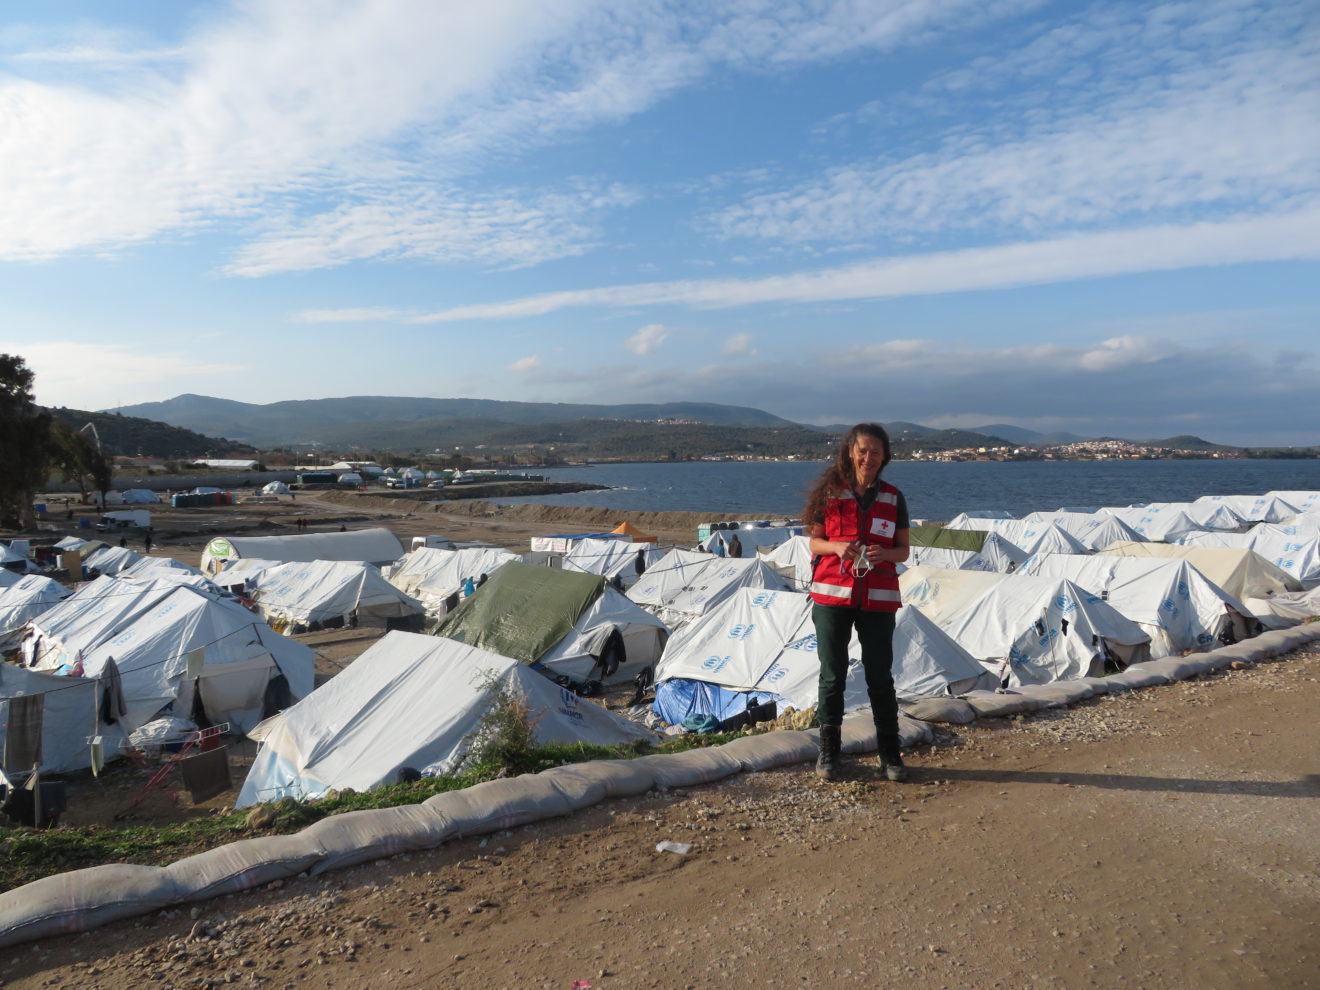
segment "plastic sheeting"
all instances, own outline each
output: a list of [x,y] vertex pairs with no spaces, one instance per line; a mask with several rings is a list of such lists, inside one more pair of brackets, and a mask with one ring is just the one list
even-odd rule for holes
[[355,612],[361,621],[420,615],[423,610],[420,602],[406,595],[388,582],[376,566],[361,562],[321,561],[287,563],[262,571],[257,589],[252,597],[262,615],[273,622],[303,625],[346,617]]

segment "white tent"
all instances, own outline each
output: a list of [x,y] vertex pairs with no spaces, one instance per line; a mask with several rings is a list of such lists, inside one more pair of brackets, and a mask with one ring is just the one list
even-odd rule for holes
[[382,566],[393,562],[403,555],[403,548],[392,532],[383,527],[349,531],[261,537],[241,536],[217,537],[209,541],[203,552],[199,566],[205,573],[212,573],[220,569],[225,561],[247,557],[284,561],[361,561]]
[[[509,656],[554,675],[580,681],[595,679],[614,684],[630,678],[658,659],[669,636],[666,624],[613,589],[599,576],[509,561],[492,575],[488,581],[437,624],[435,634]],[[614,672],[599,669],[616,631],[625,653]]]
[[272,481],[265,485],[261,490],[263,494],[271,495],[288,494],[290,490],[289,486],[285,483],[281,481]]
[[122,503],[127,504],[156,504],[161,501],[158,494],[154,491],[142,489],[126,489],[121,494]]
[[1114,545],[1101,552],[1105,555],[1147,557],[1179,558],[1187,560],[1212,582],[1236,600],[1245,602],[1249,598],[1268,597],[1279,592],[1301,590],[1300,584],[1290,575],[1250,549],[1189,546],[1158,543],[1132,543]]
[[415,467],[404,468],[399,474],[399,477],[411,480],[420,481],[424,479],[425,475],[421,470]]
[[672,628],[676,628],[711,609],[740,589],[787,590],[787,585],[782,577],[758,557],[723,558],[702,552],[674,549],[659,560],[627,593],[630,600],[655,612]]
[[899,566],[904,570],[914,567],[928,567],[937,569],[990,571],[1001,573],[1010,573],[1016,570],[1029,555],[999,534],[986,533],[979,551],[936,546],[911,546],[907,564]]
[[244,595],[249,594],[260,585],[264,575],[273,568],[281,566],[284,562],[258,558],[242,558],[227,561],[223,569],[214,576],[213,583],[225,589],[233,589],[242,584]]
[[1268,491],[1264,497],[1278,499],[1294,507],[1299,513],[1320,512],[1320,491],[1314,490],[1295,490],[1281,491]]
[[1091,513],[1061,510],[1056,512],[1039,512],[1030,514],[1025,520],[1036,523],[1053,524],[1076,539],[1088,550],[1093,552],[1118,542],[1140,542],[1143,537],[1113,514],[1098,511]]
[[904,605],[916,607],[943,628],[968,605],[1008,576],[1004,573],[961,570],[938,569],[916,566],[906,569],[900,576],[900,588]]
[[[90,738],[101,736],[103,752],[112,756],[120,749],[125,735],[119,725],[102,723],[99,719],[100,686],[97,678],[72,678],[31,670],[0,662],[0,760],[3,760],[7,732],[13,716],[10,700],[23,697],[42,695],[41,734],[41,758],[37,765],[40,771],[48,773],[65,773],[88,767],[91,755]],[[2,766],[3,771],[12,776],[29,771],[33,766]]]
[[628,585],[638,580],[637,563],[641,559],[644,570],[654,566],[666,553],[653,543],[630,543],[613,540],[589,538],[575,541],[561,562],[562,569],[579,571],[603,576],[608,580],[617,576]]
[[736,536],[740,544],[742,557],[751,557],[761,548],[770,548],[778,546],[795,536],[803,536],[803,529],[800,525],[792,527],[746,527],[729,530],[718,530],[711,533],[699,546],[719,555],[718,547],[722,547],[726,556],[732,539]]
[[85,556],[82,562],[86,568],[98,570],[101,574],[114,576],[134,566],[144,559],[144,555],[126,547],[104,546]]
[[261,614],[277,628],[291,628],[300,632],[307,628],[342,625],[355,611],[359,622],[385,624],[387,620],[421,615],[423,609],[421,603],[387,582],[379,569],[371,564],[346,561],[287,562],[262,572],[257,588],[250,596]]
[[1306,589],[1320,585],[1320,534],[1299,533],[1299,527],[1261,524],[1244,533],[1208,533],[1189,535],[1181,541],[1184,546],[1241,548],[1251,550],[1292,576]]
[[1226,506],[1247,522],[1278,522],[1303,510],[1303,508],[1280,497],[1278,493],[1270,493],[1266,495],[1212,495],[1202,496],[1195,500],[1197,504],[1218,503]]
[[301,702],[261,724],[252,734],[262,744],[237,800],[238,808],[283,797],[314,798],[333,788],[365,790],[393,781],[399,768],[407,766],[429,776],[455,769],[498,690],[506,690],[529,707],[534,740],[539,744],[583,742],[606,745],[656,738],[647,730],[565,690],[515,660],[449,640],[394,631],[368,649],[354,663]]
[[1010,574],[963,610],[942,628],[1007,686],[1018,686],[1100,675],[1109,656],[1128,664],[1149,658],[1149,636],[1138,626],[1100,598],[1064,579]]
[[[817,705],[819,665],[810,597],[796,592],[759,592],[743,589],[672,637],[657,667],[655,711],[668,722],[677,723],[690,714],[712,714],[722,719],[742,712],[752,700],[775,700],[781,708],[809,709]],[[894,636],[894,680],[899,696],[944,695],[971,689],[986,674],[982,667],[917,609],[899,609]],[[845,688],[845,709],[849,710],[869,704],[855,636],[848,652],[852,660]]]
[[1089,552],[1088,548],[1075,538],[1050,521],[1041,523],[1012,519],[1007,520],[991,519],[966,519],[955,525],[951,522],[946,529],[976,530],[998,534],[1028,555],[1045,552],[1054,553],[1073,553],[1084,554]]
[[390,584],[421,602],[426,611],[433,615],[443,615],[447,610],[445,602],[453,595],[461,591],[464,581],[470,577],[475,583],[483,574],[489,576],[506,563],[523,559],[518,555],[500,548],[468,548],[453,550],[421,547],[410,552],[384,573]]
[[1118,518],[1147,540],[1155,542],[1171,542],[1188,533],[1200,532],[1205,529],[1184,511],[1175,507],[1165,508],[1157,505],[1153,507],[1107,507],[1101,510]]
[[346,472],[339,475],[337,479],[339,484],[362,484],[364,479],[360,473],[356,472]]
[[1006,510],[994,509],[985,509],[964,512],[956,516],[945,524],[947,528],[962,529],[985,529],[987,527],[976,525],[978,523],[987,520],[1013,520],[1017,518],[1014,514]]
[[1279,523],[1273,524],[1279,531],[1289,535],[1307,538],[1313,538],[1320,537],[1320,511],[1312,510],[1289,517]]
[[22,565],[26,567],[28,560],[27,556],[7,544],[0,543],[0,567],[17,564]]
[[[258,722],[268,681],[282,673],[294,698],[302,697],[312,689],[314,656],[308,648],[278,634],[238,604],[186,586],[160,581],[145,583],[101,577],[31,622],[23,645],[24,657],[46,671],[73,668],[81,657],[86,676],[99,676],[112,658],[121,676],[127,711],[124,721],[137,728],[163,712],[187,719],[193,711],[195,682],[200,688],[203,707],[211,721],[228,721],[244,730]],[[188,654],[202,649],[200,677],[188,676]]]
[[813,556],[809,548],[809,537],[804,535],[791,537],[776,547],[758,550],[762,560],[770,566],[785,579],[791,589],[804,592],[810,585],[813,575],[812,564]]
[[1213,649],[1225,634],[1230,641],[1245,638],[1257,631],[1245,605],[1218,588],[1185,560],[1175,559],[1105,556],[1046,555],[1031,558],[1021,571],[1025,574],[1066,579],[1105,601],[1142,628],[1151,639],[1151,657]]
[[72,594],[72,590],[49,578],[38,575],[27,575],[17,580],[11,585],[0,587],[0,648],[8,648],[28,622],[45,612]]

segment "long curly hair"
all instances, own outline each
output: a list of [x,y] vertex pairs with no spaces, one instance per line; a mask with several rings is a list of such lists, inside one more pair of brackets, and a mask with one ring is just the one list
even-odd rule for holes
[[823,516],[825,502],[829,492],[854,488],[856,483],[850,451],[860,437],[866,436],[881,442],[885,452],[877,479],[892,460],[890,439],[884,427],[877,423],[860,423],[853,427],[843,438],[834,459],[817,480],[808,495],[802,518],[803,524],[808,527]]

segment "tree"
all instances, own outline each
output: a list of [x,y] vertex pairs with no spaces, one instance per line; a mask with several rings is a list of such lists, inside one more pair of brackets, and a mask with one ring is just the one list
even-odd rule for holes
[[89,488],[101,493],[103,506],[106,491],[111,487],[112,466],[109,460],[101,451],[99,443],[82,431],[75,431],[65,422],[57,418],[51,423],[52,463],[60,471],[64,481],[76,483],[85,503]]
[[33,375],[20,355],[0,354],[0,449],[5,460],[0,466],[0,525],[13,528],[35,529],[35,514],[33,510],[33,493],[43,486],[47,478],[51,452],[50,414],[36,404],[31,390]]

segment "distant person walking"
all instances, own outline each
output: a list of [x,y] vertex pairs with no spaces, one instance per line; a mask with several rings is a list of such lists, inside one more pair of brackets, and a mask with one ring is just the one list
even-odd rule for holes
[[728,548],[728,556],[732,558],[741,558],[743,554],[743,549],[739,537],[735,534],[730,540]]
[[153,540],[150,531],[147,531],[144,537],[144,550],[146,554],[150,555],[153,547]]
[[892,460],[888,433],[878,424],[863,422],[847,433],[832,463],[819,478],[809,496],[803,516],[814,561],[810,594],[820,662],[817,719],[820,729],[820,750],[816,771],[825,780],[836,780],[840,754],[844,691],[849,664],[848,647],[855,628],[861,647],[861,658],[878,739],[880,768],[890,781],[903,781],[908,775],[901,759],[897,703],[892,675],[894,622],[901,602],[896,566],[909,556],[909,515],[902,492],[881,479],[881,471]]

